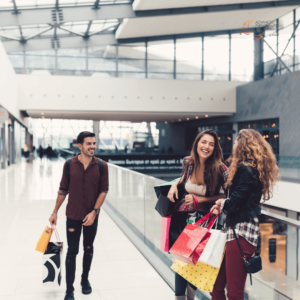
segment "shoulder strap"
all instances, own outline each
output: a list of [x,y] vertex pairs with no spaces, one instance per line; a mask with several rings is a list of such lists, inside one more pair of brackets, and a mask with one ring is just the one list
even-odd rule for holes
[[68,159],[66,162],[66,174],[68,181],[68,185],[70,182],[70,169],[71,159]]
[[103,163],[102,159],[98,158],[98,164],[99,168],[100,176],[101,177],[103,173]]
[[239,242],[236,234],[235,229],[236,228],[232,227],[235,239],[237,243],[242,256],[244,261],[246,261],[246,258],[243,252]]

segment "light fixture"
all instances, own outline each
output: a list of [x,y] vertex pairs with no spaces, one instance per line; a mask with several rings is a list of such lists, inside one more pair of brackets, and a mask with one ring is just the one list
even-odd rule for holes
[[41,115],[44,115],[44,112],[41,112]]
[[179,119],[179,122],[181,122],[181,119]]
[[208,116],[209,115],[205,115],[206,119]]
[[44,119],[46,117],[43,116],[40,118]]
[[196,116],[194,117],[197,119],[200,117]]
[[169,122],[166,121],[163,123],[167,124]]
[[185,118],[188,120],[189,120],[189,118]]

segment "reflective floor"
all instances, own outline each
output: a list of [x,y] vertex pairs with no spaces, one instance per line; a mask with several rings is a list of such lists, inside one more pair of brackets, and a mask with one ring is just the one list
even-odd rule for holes
[[[35,160],[31,163],[24,162],[12,166],[5,170],[0,170],[0,241],[0,300],[42,300],[63,299],[65,290],[64,279],[61,287],[53,288],[46,288],[42,286],[42,254],[35,250],[36,244],[43,230],[48,223],[48,219],[53,209],[61,175],[62,168],[64,161],[60,160],[51,162]],[[75,299],[106,300],[174,299],[173,292],[165,282],[104,211],[102,209],[100,217],[98,233],[95,242],[95,251],[90,278],[93,289],[93,294],[85,296],[80,293],[80,280],[82,256],[82,246],[77,261],[77,271],[75,287]],[[65,202],[58,213],[58,230],[62,241],[66,243],[65,226]]]

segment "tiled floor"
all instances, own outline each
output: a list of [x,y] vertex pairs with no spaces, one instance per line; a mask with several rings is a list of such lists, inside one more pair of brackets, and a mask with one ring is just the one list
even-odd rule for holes
[[[42,254],[34,250],[36,244],[43,230],[48,223],[48,219],[53,209],[62,169],[63,161],[53,161],[49,163],[35,160],[31,163],[24,162],[12,166],[5,170],[0,170],[0,296],[0,300],[51,300],[64,298],[65,286],[64,279],[61,287],[53,288],[46,288],[42,286]],[[174,299],[174,294],[170,288],[104,211],[102,209],[99,224],[99,228],[95,243],[95,250],[90,279],[93,290],[92,295],[84,296],[80,291],[80,280],[82,257],[83,253],[81,248],[77,261],[77,277],[75,285],[75,299],[98,300],[148,300],[152,299],[159,300]],[[65,202],[58,213],[58,230],[62,241],[66,242],[65,228]],[[66,243],[65,244],[64,256],[66,252]]]

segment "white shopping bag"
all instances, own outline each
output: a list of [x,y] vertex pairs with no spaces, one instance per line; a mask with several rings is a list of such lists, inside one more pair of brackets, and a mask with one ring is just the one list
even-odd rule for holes
[[43,256],[43,286],[46,287],[57,287],[61,285],[62,271],[62,259],[63,247],[63,243],[59,243],[49,242],[48,246],[44,255]]
[[211,236],[210,237],[203,251],[198,260],[199,262],[207,264],[217,268],[221,267],[220,266],[222,261],[223,253],[226,243],[226,233],[225,233],[220,230],[210,229]]

